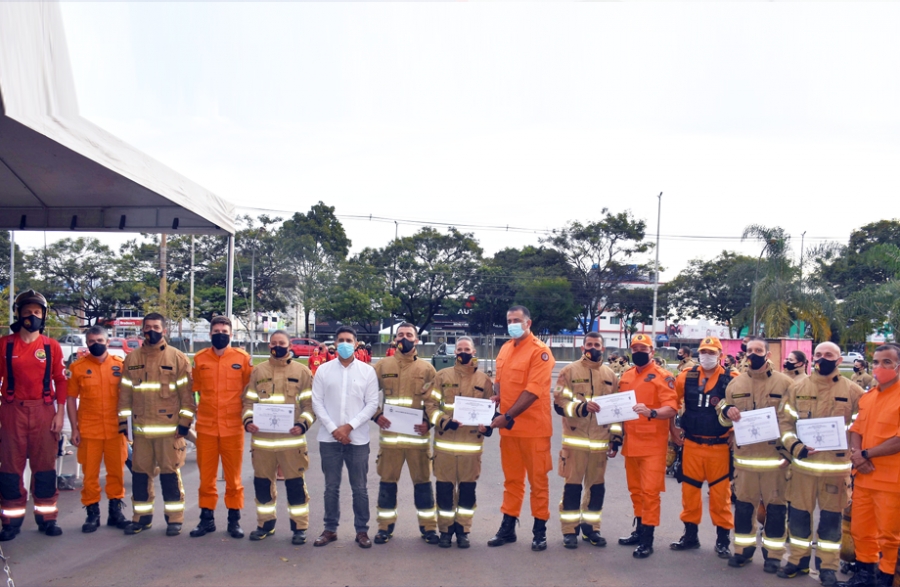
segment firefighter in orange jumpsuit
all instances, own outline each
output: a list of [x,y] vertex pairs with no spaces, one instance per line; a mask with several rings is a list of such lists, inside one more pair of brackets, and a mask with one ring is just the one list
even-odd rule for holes
[[673,442],[683,446],[682,469],[679,480],[682,484],[682,500],[683,508],[680,518],[685,526],[684,536],[669,546],[674,550],[699,549],[698,528],[702,515],[702,485],[707,482],[709,497],[709,513],[717,531],[715,549],[719,558],[730,559],[730,532],[735,525],[731,505],[730,467],[731,461],[729,442],[731,429],[720,424],[716,407],[719,402],[724,400],[728,383],[739,374],[733,371],[726,372],[720,364],[722,345],[718,338],[706,337],[699,346],[699,364],[681,372],[676,379],[676,392],[683,411],[680,430],[673,426]]
[[507,312],[508,332],[512,339],[503,345],[497,359],[497,373],[494,387],[499,396],[499,415],[492,421],[491,428],[500,428],[500,451],[504,477],[503,520],[497,534],[487,543],[490,547],[516,541],[515,528],[524,498],[526,473],[531,491],[531,512],[534,517],[532,551],[546,550],[546,523],[549,518],[549,471],[553,468],[549,442],[552,435],[551,404],[551,378],[555,362],[550,349],[530,332],[532,323],[529,310],[522,306],[514,306]]
[[123,358],[107,353],[108,336],[105,328],[95,325],[87,331],[86,338],[89,354],[73,362],[70,368],[67,408],[72,430],[71,441],[78,449],[78,462],[83,466],[84,483],[81,497],[87,517],[81,531],[88,533],[96,531],[100,524],[100,463],[106,464],[106,492],[108,500],[108,525],[123,529],[128,522],[123,513],[125,461],[127,457],[127,439],[120,433],[117,413],[119,386],[123,371]]
[[196,419],[197,446],[197,460],[200,477],[199,493],[200,523],[190,533],[190,537],[199,537],[216,530],[214,514],[218,498],[217,481],[219,462],[221,458],[226,487],[224,502],[228,510],[228,533],[234,538],[242,538],[244,534],[240,526],[241,511],[244,505],[244,493],[241,477],[244,437],[243,423],[241,417],[243,392],[249,380],[252,369],[250,356],[241,349],[231,346],[232,322],[225,316],[216,316],[211,320],[210,331],[212,346],[197,353],[194,358],[193,377],[193,390],[200,393]]
[[900,346],[892,343],[876,347],[873,362],[873,375],[879,384],[860,398],[858,416],[850,429],[851,462],[856,471],[853,490],[851,532],[856,548],[857,572],[847,584],[855,586],[890,586],[894,578],[900,544],[900,372]]
[[[34,290],[28,290],[17,297],[15,303],[17,319],[11,326],[13,334],[0,338],[0,351],[5,355],[0,361],[0,375],[3,406],[0,410],[0,518],[2,522],[0,541],[12,540],[19,532],[25,515],[28,495],[22,479],[27,460],[31,468],[35,519],[40,530],[49,536],[59,536],[62,532],[58,525],[56,463],[59,433],[62,429],[68,385],[64,371],[64,359],[59,343],[42,334],[48,310],[46,299]],[[54,396],[59,408],[54,407]]]
[[624,452],[627,482],[633,505],[636,527],[630,536],[618,539],[620,545],[637,545],[633,553],[634,558],[648,558],[653,552],[654,528],[659,525],[660,517],[661,492],[665,491],[666,455],[670,428],[666,421],[677,414],[677,398],[675,390],[675,379],[670,372],[658,366],[651,360],[653,355],[653,340],[645,334],[636,334],[631,341],[632,360],[635,366],[622,374],[619,383],[619,392],[634,391],[637,402],[633,409],[640,417],[624,422]]

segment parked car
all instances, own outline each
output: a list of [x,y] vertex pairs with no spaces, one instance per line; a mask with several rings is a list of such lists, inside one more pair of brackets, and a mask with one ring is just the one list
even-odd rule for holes
[[842,364],[851,364],[858,360],[865,360],[865,357],[861,353],[855,352],[849,352],[841,355],[842,360]]
[[125,350],[126,354],[127,354],[134,350],[141,347],[143,340],[139,338],[126,338],[126,344],[123,350]]
[[69,364],[77,358],[78,349],[82,347],[86,347],[86,342],[85,335],[80,333],[68,333],[57,339],[62,349],[63,357],[67,365]]
[[107,346],[109,350],[121,350],[125,356],[130,352],[130,349],[127,349],[127,343],[125,338],[116,337],[109,338]]
[[308,357],[314,353],[318,347],[319,342],[314,339],[308,338],[292,338],[290,341],[290,346],[292,354],[294,358],[303,357]]
[[451,343],[442,343],[438,348],[436,353],[432,356],[431,361],[433,366],[437,371],[454,365],[456,360],[455,353],[455,344]]

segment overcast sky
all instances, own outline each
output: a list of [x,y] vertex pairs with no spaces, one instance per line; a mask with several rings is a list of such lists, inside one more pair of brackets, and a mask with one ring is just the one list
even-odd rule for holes
[[[572,219],[595,220],[603,207],[633,210],[655,238],[657,193],[663,192],[661,262],[671,279],[689,258],[710,258],[726,247],[757,255],[761,247],[737,241],[747,224],[781,225],[793,236],[795,253],[805,230],[807,247],[825,236],[845,242],[851,229],[895,214],[900,164],[900,5],[809,3],[592,4],[168,3],[63,3],[62,8],[81,112],[87,118],[237,205],[304,211],[321,199],[342,215],[361,214],[415,220],[551,229]],[[394,234],[394,224],[343,220],[355,248],[384,245]],[[474,231],[488,254],[504,247],[536,243],[539,233]],[[42,242],[42,235],[22,235],[26,246]],[[411,234],[419,227],[400,224],[400,235]],[[727,237],[731,240],[680,237]]]

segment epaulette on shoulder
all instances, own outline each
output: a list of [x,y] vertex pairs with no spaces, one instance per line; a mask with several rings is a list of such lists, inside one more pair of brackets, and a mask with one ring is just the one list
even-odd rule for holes
[[[110,359],[111,358],[115,361],[117,361],[121,363],[125,361],[124,357],[123,357],[116,355],[110,355]],[[87,357],[83,357],[81,358],[85,358]]]
[[248,352],[241,347],[230,347],[236,350],[242,354],[247,355],[245,356],[250,356]]

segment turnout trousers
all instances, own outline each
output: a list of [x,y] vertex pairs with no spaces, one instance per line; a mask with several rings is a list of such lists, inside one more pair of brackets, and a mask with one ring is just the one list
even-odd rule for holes
[[19,525],[24,517],[28,496],[22,480],[27,460],[32,471],[31,488],[34,505],[35,518],[39,523],[58,519],[57,500],[58,496],[56,466],[59,437],[50,430],[55,413],[53,404],[45,404],[43,400],[14,400],[10,402],[4,401],[0,413],[0,517],[5,526],[16,520]]
[[185,506],[183,486],[180,471],[185,462],[186,440],[171,435],[159,437],[135,436],[133,444],[132,467],[132,494],[134,514],[133,519],[134,523],[148,524],[153,515],[154,491],[153,480],[158,471],[163,498],[166,523],[183,523]]

